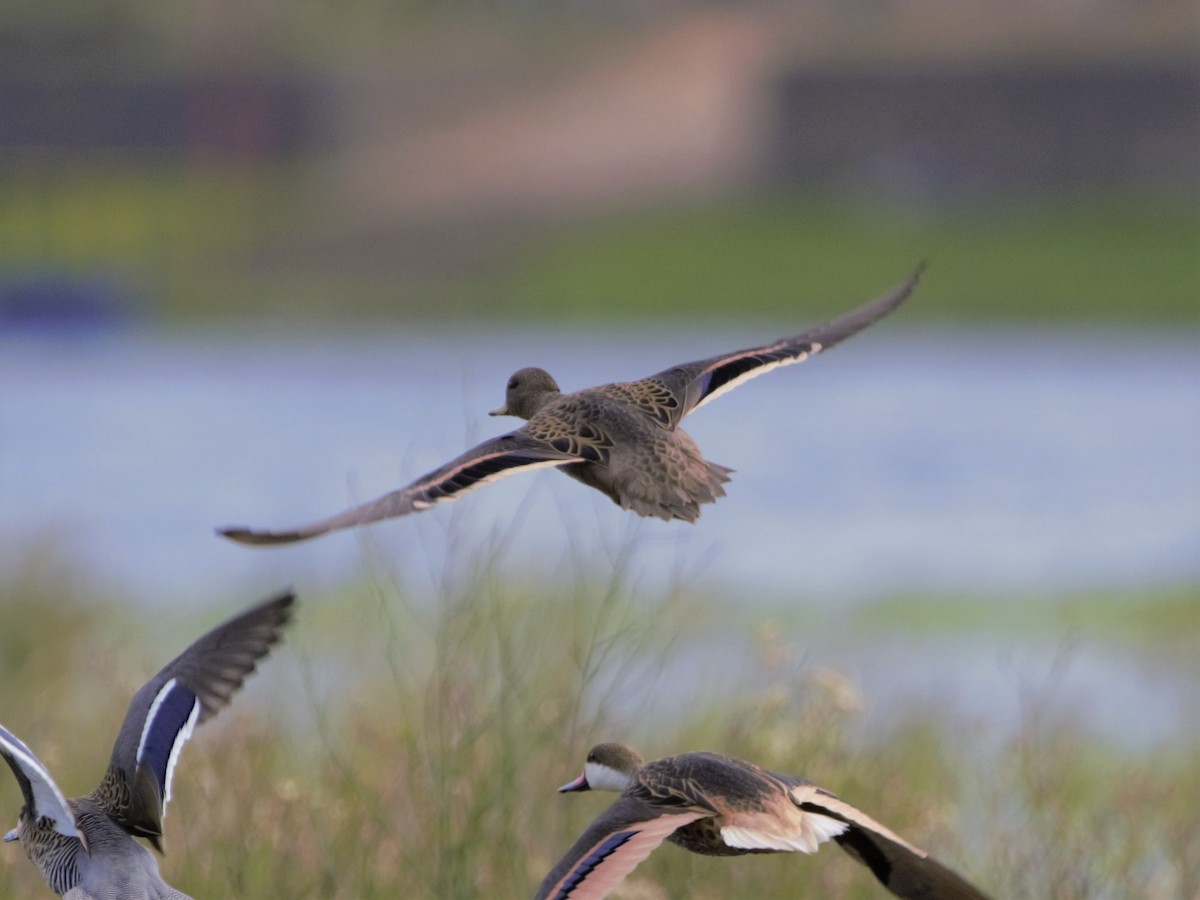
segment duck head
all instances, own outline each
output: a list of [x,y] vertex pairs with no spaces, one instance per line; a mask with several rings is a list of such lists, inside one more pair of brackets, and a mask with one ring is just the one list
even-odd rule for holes
[[626,744],[611,742],[596,745],[588,752],[582,774],[576,779],[558,788],[559,792],[595,790],[604,790],[620,792],[628,788],[637,772],[645,765],[644,759],[634,750]]
[[560,389],[553,377],[543,369],[531,367],[519,370],[512,375],[507,382],[505,403],[488,414],[494,416],[510,415],[528,420],[548,402],[560,395]]

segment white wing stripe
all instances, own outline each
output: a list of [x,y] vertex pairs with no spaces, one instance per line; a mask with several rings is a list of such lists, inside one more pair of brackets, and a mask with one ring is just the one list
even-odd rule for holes
[[[928,857],[927,852],[911,844],[880,823],[850,804],[836,797],[809,787],[807,789],[799,788],[793,790],[793,796],[798,803],[806,803],[816,806],[823,806],[831,812],[841,816],[858,827],[872,831],[905,848],[920,858]],[[809,816],[818,815],[806,809],[805,814]]]
[[171,798],[171,789],[175,767],[181,750],[184,744],[190,739],[201,710],[201,702],[197,697],[190,714],[184,726],[180,731],[172,747],[167,766],[163,802],[163,816],[165,817],[168,804]]
[[25,777],[29,780],[33,794],[36,815],[53,821],[57,832],[65,836],[83,839],[66,799],[47,770],[22,741],[0,726],[0,745],[7,756],[17,763]]
[[[175,766],[182,747],[191,736],[201,710],[200,700],[193,695],[193,702],[187,717],[172,740],[165,768],[163,789],[164,793],[163,799],[164,813],[171,796],[171,785]],[[163,686],[153,700],[147,712],[137,750],[136,759],[140,765],[144,758],[147,742],[156,725],[156,718],[163,704],[177,686],[177,679],[171,678]]]
[[712,400],[724,395],[731,390],[751,379],[778,368],[799,363],[820,351],[821,345],[813,343],[811,349],[795,356],[768,363],[748,371],[728,381],[717,389],[706,396],[692,408],[691,413],[702,407]]
[[727,825],[721,828],[721,836],[726,844],[735,848],[802,852],[810,854],[817,852],[820,844],[845,831],[848,825],[834,819],[806,812],[802,828],[799,833],[764,832],[750,827]]
[[[632,835],[615,850],[594,862],[590,857],[604,841],[598,841],[544,896],[558,900],[570,897],[576,900],[599,900],[607,895],[660,845],[666,837],[684,825],[697,819],[707,817],[708,813],[690,811],[678,814],[661,816],[627,829],[619,829],[605,836],[605,840],[622,831]],[[587,865],[589,870],[579,875],[579,867]]]
[[[536,462],[507,468],[485,476],[465,487],[460,488],[453,492],[436,498],[432,500],[413,500],[414,509],[427,509],[437,503],[444,503],[453,502],[461,496],[471,492],[485,485],[490,484],[512,475],[549,467],[557,467],[582,460],[574,456],[563,459],[554,459]],[[445,478],[422,487],[423,490],[433,489]]]

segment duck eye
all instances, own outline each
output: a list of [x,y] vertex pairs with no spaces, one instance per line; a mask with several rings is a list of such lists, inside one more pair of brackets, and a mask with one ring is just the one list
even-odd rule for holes
[[515,389],[519,383],[518,379],[514,377],[509,380],[507,387],[510,389]]

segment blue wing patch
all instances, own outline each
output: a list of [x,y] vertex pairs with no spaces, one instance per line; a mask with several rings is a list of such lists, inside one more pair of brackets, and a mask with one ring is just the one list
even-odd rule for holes
[[637,835],[636,831],[615,832],[597,845],[575,868],[570,877],[565,880],[555,896],[556,900],[562,900],[567,897],[602,863],[628,841]]
[[137,753],[138,764],[149,768],[160,787],[164,805],[170,798],[170,788],[174,767],[180,750],[191,734],[202,706],[196,694],[173,678],[166,683],[156,696],[148,711]]

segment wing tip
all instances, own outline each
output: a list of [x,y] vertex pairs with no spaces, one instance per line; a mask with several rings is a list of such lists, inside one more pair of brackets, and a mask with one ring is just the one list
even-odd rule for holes
[[923,257],[918,262],[906,281],[906,285],[910,290],[916,287],[919,282],[921,281],[929,267],[930,261],[928,257]]
[[215,528],[217,534],[227,539],[245,546],[269,546],[296,542],[304,539],[308,536],[298,532],[276,532],[255,530],[242,526],[229,526]]
[[909,297],[915,290],[922,280],[929,266],[929,258],[925,257],[920,259],[908,277],[893,290],[894,304],[898,305]]
[[268,647],[273,645],[281,640],[284,628],[291,622],[295,614],[297,599],[296,590],[289,586],[279,590],[249,609],[245,615],[263,619],[274,629]]

